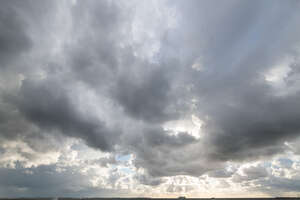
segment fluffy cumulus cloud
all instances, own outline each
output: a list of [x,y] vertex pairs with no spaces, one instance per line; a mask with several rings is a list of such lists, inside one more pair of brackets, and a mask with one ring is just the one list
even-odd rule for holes
[[181,195],[202,197],[298,195],[300,186],[300,33],[300,2],[295,0],[281,1],[234,1],[118,1],[29,1],[12,1],[1,2],[0,14],[0,197],[25,196],[174,196]]

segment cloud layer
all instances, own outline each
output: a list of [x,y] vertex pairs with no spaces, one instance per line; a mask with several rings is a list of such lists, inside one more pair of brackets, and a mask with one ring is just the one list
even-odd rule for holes
[[150,194],[155,196],[186,195],[211,195],[211,188],[217,188],[215,194],[222,196],[256,192],[257,195],[267,195],[280,194],[297,194],[299,183],[299,150],[297,146],[300,132],[300,67],[299,52],[300,18],[298,1],[188,1],[118,1],[57,1],[45,2],[23,1],[4,1],[0,10],[0,176],[5,178],[0,183],[0,196],[37,196],[108,195],[112,192],[117,196]]

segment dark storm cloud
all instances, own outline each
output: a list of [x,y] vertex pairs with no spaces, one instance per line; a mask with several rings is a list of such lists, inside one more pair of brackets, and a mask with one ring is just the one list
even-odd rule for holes
[[0,36],[0,68],[8,67],[9,62],[13,61],[15,59],[24,51],[30,48],[32,44],[31,40],[26,31],[26,25],[24,19],[20,15],[12,2],[8,1],[1,2],[0,15],[0,31],[1,29]]
[[[175,117],[175,112],[169,108],[172,96],[172,88],[170,84],[171,78],[174,73],[172,67],[168,66],[162,66],[148,62],[139,58],[134,55],[134,46],[126,45],[128,46],[120,48],[120,43],[124,43],[124,38],[127,39],[132,35],[124,35],[124,29],[130,33],[132,29],[128,21],[132,19],[131,14],[125,13],[119,6],[112,2],[100,1],[101,2],[90,1],[87,3],[80,2],[72,9],[73,25],[74,32],[80,27],[84,27],[85,29],[75,34],[73,39],[74,45],[66,47],[68,54],[68,63],[72,69],[74,76],[88,84],[100,94],[109,96],[114,101],[123,108],[125,113],[131,117],[139,120],[143,120],[147,123],[152,122],[160,123]],[[83,18],[81,14],[83,10],[86,11]],[[99,12],[97,8],[101,8],[104,12]]]
[[81,115],[76,108],[77,107],[68,96],[68,91],[53,81],[36,81],[24,80],[20,93],[19,106],[20,111],[30,120],[39,126],[46,129],[53,130],[57,129],[67,136],[79,138],[83,139],[89,145],[95,148],[98,148],[105,151],[111,150],[114,142],[110,137],[115,138],[117,133],[108,130],[103,122],[99,120],[91,118],[88,116]]
[[[27,127],[26,121],[19,116],[18,113],[14,113],[13,111],[15,108],[15,107],[7,103],[3,102],[1,102],[0,116],[1,132],[1,136],[8,138],[15,139],[16,135],[20,135],[22,131],[26,130],[28,126]],[[15,126],[11,126],[12,124],[10,123],[14,122]]]
[[[260,155],[271,155],[283,150],[282,142],[299,136],[299,128],[298,124],[300,113],[297,108],[299,96],[298,92],[284,96],[278,95],[271,85],[264,78],[264,74],[272,67],[286,56],[294,56],[295,46],[299,44],[299,17],[296,13],[295,7],[299,8],[299,3],[291,0],[283,5],[278,0],[271,4],[267,1],[247,1],[243,2],[233,1],[218,6],[217,12],[209,12],[215,9],[216,2],[195,1],[190,4],[182,5],[182,28],[177,33],[182,40],[179,45],[187,55],[190,65],[198,59],[203,69],[198,72],[194,70],[185,74],[187,82],[193,85],[191,95],[198,100],[197,104],[200,119],[209,117],[204,128],[205,136],[204,140],[209,141],[212,151],[209,156],[215,159],[226,160],[239,160],[251,158],[256,158]],[[292,69],[298,67],[293,64],[289,64]],[[285,81],[290,78],[286,77]],[[277,27],[285,27],[280,29]]]
[[161,123],[167,119],[173,119],[171,113],[167,113],[167,107],[170,100],[170,91],[171,89],[168,80],[166,76],[167,71],[163,70],[152,72],[143,77],[145,79],[140,82],[140,80],[134,77],[130,80],[130,77],[125,79],[121,79],[117,84],[117,86],[113,92],[117,101],[124,107],[125,111],[131,116],[137,119],[141,119],[147,122],[157,122]]
[[75,77],[89,84],[93,88],[102,88],[112,80],[117,72],[120,49],[118,46],[122,39],[121,28],[124,26],[122,22],[126,22],[128,16],[123,15],[123,12],[119,5],[113,2],[103,1],[90,1],[84,2],[78,1],[71,9],[72,25],[71,29],[73,33],[72,42],[70,45],[66,45],[65,47],[68,60],[68,65],[72,68],[72,72]]
[[[285,140],[299,136],[300,127],[299,126],[300,114],[295,107],[299,107],[298,100],[300,96],[297,94],[290,97],[265,97],[266,99],[261,98],[253,105],[255,98],[248,99],[250,101],[244,100],[244,105],[242,106],[227,108],[219,110],[219,115],[215,118],[220,121],[215,122],[223,128],[224,133],[214,135],[212,140],[216,147],[220,149],[216,152],[221,152],[223,154],[215,155],[221,159],[226,159],[235,158],[240,159],[239,155],[249,157],[253,157],[257,156],[247,150],[252,148],[254,153],[256,148],[265,148],[265,147],[280,144]],[[275,148],[265,152],[264,154],[268,155],[283,150],[276,146]],[[243,108],[245,106],[249,107],[247,109]]]
[[[52,152],[58,150],[61,143],[52,137],[48,135],[42,134],[46,132],[28,121],[19,111],[17,105],[14,103],[16,99],[12,96],[2,95],[0,99],[0,103],[1,107],[0,112],[0,146],[3,146],[4,153],[8,150],[12,150],[6,145],[12,142],[16,142],[21,141],[25,143],[31,150],[19,148],[14,151],[14,154],[11,154],[12,158],[12,163],[8,159],[8,163],[13,164],[14,160],[14,156],[25,159],[25,160],[20,161],[21,164],[25,164],[31,161],[33,163],[38,160],[41,155],[45,153]],[[2,159],[6,157],[2,155]]]

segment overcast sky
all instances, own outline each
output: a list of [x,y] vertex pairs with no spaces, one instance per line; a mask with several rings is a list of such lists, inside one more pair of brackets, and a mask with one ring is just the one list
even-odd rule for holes
[[152,0],[96,1],[58,1],[2,0],[0,8],[0,197],[65,196],[83,197],[88,196],[132,196],[175,197],[179,196],[200,197],[295,196],[300,194],[300,1],[296,0],[192,1],[156,1]]

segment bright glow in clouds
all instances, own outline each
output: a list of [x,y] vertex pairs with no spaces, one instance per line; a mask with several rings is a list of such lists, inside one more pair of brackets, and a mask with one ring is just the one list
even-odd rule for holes
[[294,61],[295,60],[291,59],[286,58],[286,59],[281,60],[281,63],[271,68],[267,74],[265,75],[265,79],[268,81],[275,83],[282,84],[282,83],[287,76],[288,74],[291,70],[290,66]]
[[169,134],[177,136],[176,135],[181,132],[185,132],[189,134],[197,139],[200,139],[203,132],[201,132],[201,127],[203,123],[197,116],[193,115],[190,118],[183,120],[170,121],[164,124],[163,128],[167,131],[170,131]]

